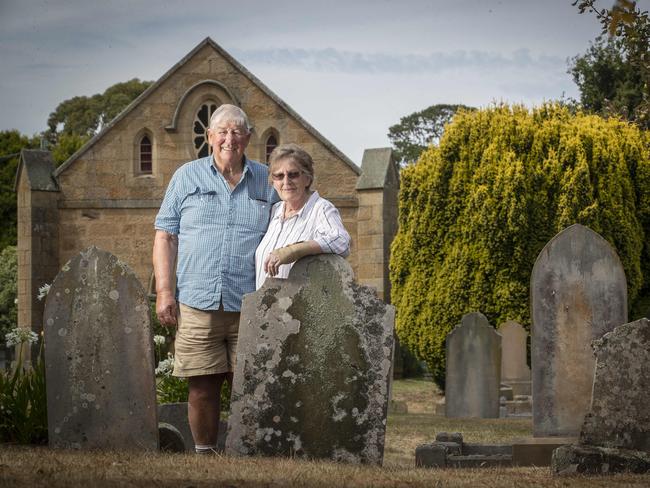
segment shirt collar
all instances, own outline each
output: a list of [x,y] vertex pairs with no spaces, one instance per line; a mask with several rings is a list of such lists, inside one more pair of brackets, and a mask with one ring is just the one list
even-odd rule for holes
[[[216,175],[218,171],[214,163],[214,159],[212,154],[205,158],[205,160],[214,175]],[[250,160],[244,155],[243,174],[245,178],[245,175],[250,172]]]
[[[303,214],[311,209],[319,198],[319,195],[317,191],[313,191],[307,201],[299,211],[293,216],[290,218],[298,217],[302,217]],[[277,219],[281,218],[284,213],[284,208],[285,202],[281,200],[281,205],[279,211],[275,217]]]

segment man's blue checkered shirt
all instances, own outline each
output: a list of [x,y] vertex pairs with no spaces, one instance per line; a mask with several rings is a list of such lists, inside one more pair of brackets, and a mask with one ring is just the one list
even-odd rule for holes
[[267,167],[259,163],[246,159],[242,179],[232,191],[221,173],[214,167],[212,155],[185,164],[176,171],[170,182],[155,222],[155,228],[178,236],[177,281],[177,301],[191,307],[203,310],[217,310],[222,301],[225,311],[240,311],[243,294],[255,291],[255,251],[268,226],[271,207],[278,199],[277,194],[269,185]]

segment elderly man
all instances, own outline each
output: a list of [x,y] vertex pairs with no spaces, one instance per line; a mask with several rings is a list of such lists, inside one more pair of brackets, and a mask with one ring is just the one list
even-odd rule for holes
[[[255,290],[255,270],[254,253],[268,225],[271,206],[278,198],[269,185],[267,167],[246,158],[244,152],[250,140],[250,126],[246,115],[238,106],[221,105],[211,117],[208,136],[213,155],[187,163],[178,169],[171,179],[155,223],[156,231],[153,252],[153,260],[157,297],[156,309],[160,322],[165,325],[177,325],[173,375],[189,379],[188,415],[197,453],[215,452],[220,410],[220,392],[224,379],[232,383],[242,295]],[[173,266],[177,258],[176,295],[174,295]]]

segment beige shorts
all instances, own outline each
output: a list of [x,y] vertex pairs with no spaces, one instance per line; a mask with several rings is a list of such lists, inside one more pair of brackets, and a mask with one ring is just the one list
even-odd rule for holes
[[220,374],[234,371],[240,314],[239,312],[225,312],[222,305],[219,310],[202,311],[179,303],[180,316],[178,320],[178,329],[176,334],[173,375],[179,377],[189,377],[203,375]]

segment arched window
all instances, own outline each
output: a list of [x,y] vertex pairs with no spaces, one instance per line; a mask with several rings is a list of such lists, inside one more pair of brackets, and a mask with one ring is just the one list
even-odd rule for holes
[[265,153],[266,155],[265,160],[268,165],[270,155],[273,150],[278,146],[278,141],[275,135],[271,134],[266,140],[265,149]]
[[145,134],[140,140],[139,147],[139,174],[152,174],[152,145],[151,140],[149,136]]
[[215,102],[208,101],[203,103],[197,112],[194,120],[193,131],[193,137],[194,147],[196,151],[196,155],[200,158],[208,156],[212,153],[212,149],[209,144],[207,131],[209,127],[210,118],[216,110],[218,106]]

